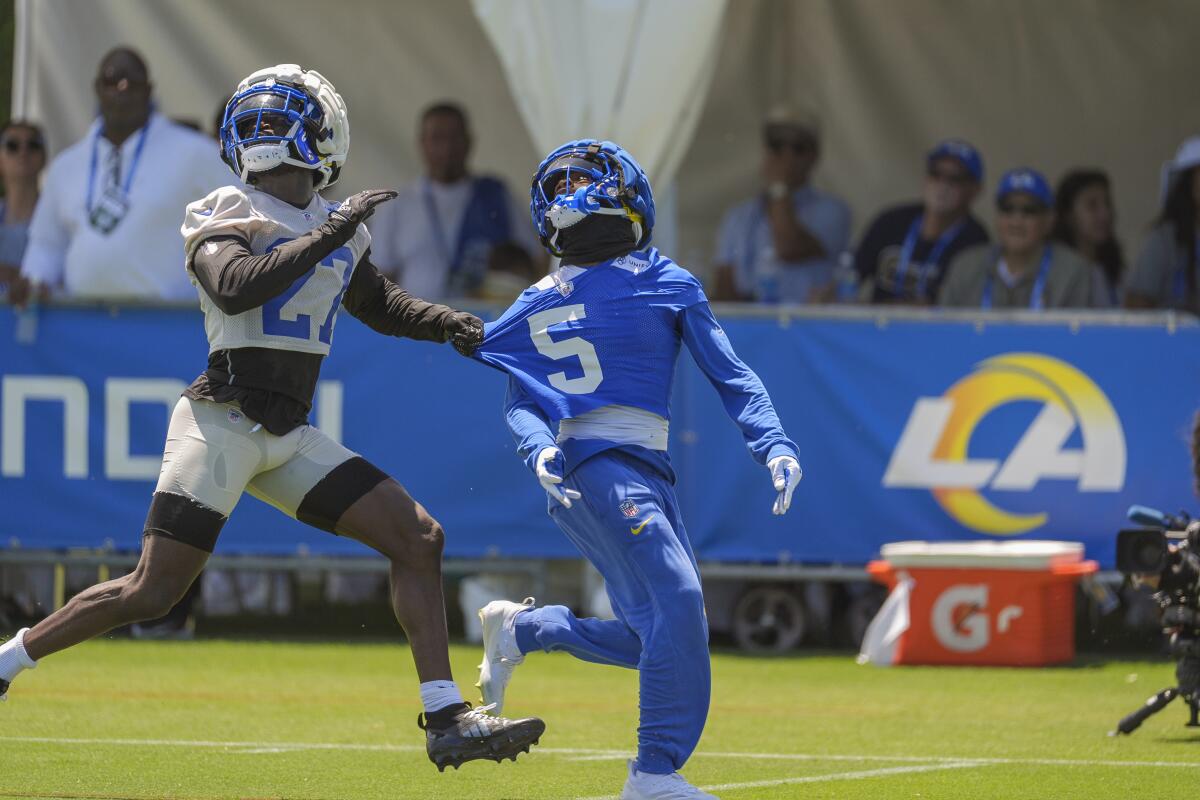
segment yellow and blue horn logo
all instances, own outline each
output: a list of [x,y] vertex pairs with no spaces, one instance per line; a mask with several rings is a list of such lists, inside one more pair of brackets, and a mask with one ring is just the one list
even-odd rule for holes
[[[1069,363],[1037,353],[1008,353],[984,360],[975,371],[950,387],[941,397],[921,397],[916,402],[891,457],[882,484],[889,488],[927,488],[949,516],[967,528],[993,535],[1018,535],[1037,529],[1049,520],[1047,513],[1013,513],[996,506],[980,492],[1030,492],[1043,479],[1075,479],[1080,492],[1114,492],[1123,489],[1126,469],[1126,447],[1122,425],[1108,398],[1089,377]],[[1004,460],[969,457],[972,434],[988,414],[1003,405],[1024,401],[1042,404],[1040,410]],[[1077,427],[1082,448],[1066,448]]]

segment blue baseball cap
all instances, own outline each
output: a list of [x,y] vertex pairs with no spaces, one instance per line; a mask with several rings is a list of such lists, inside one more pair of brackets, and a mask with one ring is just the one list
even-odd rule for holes
[[936,160],[942,158],[952,158],[960,162],[978,183],[983,181],[984,169],[982,158],[978,151],[968,142],[957,139],[947,139],[937,144],[927,155],[927,164],[931,164]]
[[1054,204],[1053,192],[1045,177],[1038,171],[1028,168],[1016,168],[1008,171],[1002,176],[996,192],[996,202],[1001,203],[1008,195],[1018,192],[1023,192],[1030,195],[1047,208],[1052,208]]

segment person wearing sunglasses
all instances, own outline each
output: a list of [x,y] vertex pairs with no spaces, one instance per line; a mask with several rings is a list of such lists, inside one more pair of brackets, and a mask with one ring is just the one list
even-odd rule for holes
[[855,265],[862,288],[860,298],[875,303],[930,305],[935,302],[944,271],[959,252],[988,241],[988,233],[970,211],[978,194],[984,174],[983,160],[977,150],[965,141],[950,139],[938,143],[925,157],[926,170],[920,202],[907,203],[883,210],[870,224],[855,253]]
[[0,202],[0,298],[4,297],[10,287],[20,280],[20,265],[27,243],[29,222],[38,199],[40,175],[46,163],[44,138],[40,129],[30,122],[12,121],[0,128],[0,178],[3,182],[4,195]]
[[[116,47],[101,58],[93,84],[99,115],[84,138],[68,147],[50,163],[29,228],[29,243],[21,263],[22,276],[32,285],[50,289],[55,295],[108,300],[134,299],[195,302],[196,294],[182,268],[184,253],[178,230],[185,206],[192,200],[228,183],[228,175],[211,138],[174,123],[155,111],[150,73],[141,55],[127,47]],[[14,303],[23,304],[25,297],[16,297]]]
[[1200,136],[1187,139],[1179,148],[1174,159],[1163,166],[1162,183],[1162,210],[1142,245],[1127,279],[1123,304],[1130,309],[1173,309],[1197,312],[1200,308],[1200,291],[1198,287],[1198,271],[1200,267]]
[[756,196],[728,210],[719,231],[712,299],[772,303],[804,303],[814,300],[814,293],[831,282],[835,263],[849,242],[851,215],[849,208],[841,199],[812,187],[810,179],[820,154],[820,138],[816,117],[789,106],[778,106],[768,116],[763,129],[764,145],[762,168],[763,188]]
[[996,195],[996,246],[980,245],[967,250],[954,259],[938,294],[941,306],[989,309],[1026,309],[1038,311],[1053,308],[1086,308],[1093,304],[1093,277],[1099,271],[1071,249],[1051,241],[1054,199],[1052,190],[1042,174],[1032,169],[1018,168],[1006,172],[1001,178]]

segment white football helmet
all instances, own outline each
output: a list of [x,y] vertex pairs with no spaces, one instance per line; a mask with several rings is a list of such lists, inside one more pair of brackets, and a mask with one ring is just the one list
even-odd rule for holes
[[349,145],[349,125],[345,103],[331,83],[315,70],[306,70],[295,64],[281,64],[257,71],[241,81],[226,106],[220,133],[222,158],[243,181],[248,181],[252,173],[270,170],[283,163],[319,172],[314,186],[318,191],[336,182],[347,157]]

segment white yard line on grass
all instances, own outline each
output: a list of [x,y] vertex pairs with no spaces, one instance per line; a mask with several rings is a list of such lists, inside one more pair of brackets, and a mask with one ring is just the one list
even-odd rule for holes
[[[703,757],[754,760],[874,762],[951,763],[968,762],[983,765],[1069,766],[1152,767],[1172,767],[1200,769],[1200,762],[1107,760],[1095,759],[1064,759],[1000,757],[947,756],[840,754],[802,753],[767,753],[698,751],[693,754],[693,758]],[[575,753],[580,754],[567,760],[575,761],[591,761],[622,760],[630,758],[630,753],[625,751],[560,748],[538,748],[542,752],[564,755]]]
[[[977,762],[967,761],[916,766],[898,767],[810,776],[710,785],[699,787],[705,791],[726,791],[751,788],[759,788],[784,785],[839,781],[860,780],[902,774],[921,773],[982,766]],[[616,796],[602,796],[577,799],[580,800],[617,800]]]
[[[693,754],[695,758],[721,758],[754,760],[878,762],[929,764],[1000,764],[1034,766],[1139,767],[1200,769],[1200,762],[999,757],[846,754],[724,752],[699,751]],[[158,746],[232,749],[245,753],[325,750],[334,751],[421,752],[426,749],[422,745],[349,743],[216,741],[199,740],[1,736],[0,742],[76,745]],[[531,752],[561,756],[577,756],[592,759],[628,759],[631,751],[606,749],[538,747]]]

